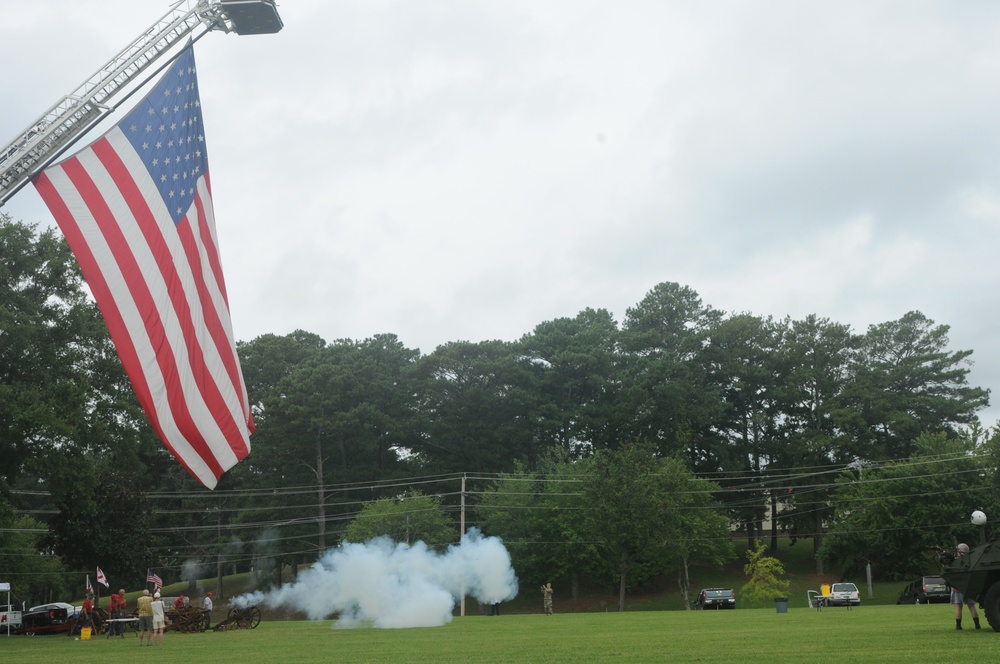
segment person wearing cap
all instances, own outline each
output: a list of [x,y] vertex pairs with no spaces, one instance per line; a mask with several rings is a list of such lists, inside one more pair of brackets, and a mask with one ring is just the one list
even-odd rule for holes
[[212,601],[213,594],[211,591],[207,591],[202,603],[202,612],[204,619],[205,627],[205,631],[210,630],[211,617],[211,613],[213,609],[213,599]]
[[[112,618],[123,619],[127,617],[127,601],[125,595],[125,589],[121,588],[113,598],[116,598],[115,610],[109,609]],[[124,639],[125,633],[125,623],[112,623],[115,631],[111,635],[117,635]]]
[[93,605],[94,593],[87,593],[86,597],[82,604],[79,620],[77,624],[78,628],[83,627],[93,628]]
[[185,596],[181,593],[173,603],[173,608],[179,608],[185,606]]
[[158,641],[158,645],[163,646],[163,633],[165,625],[165,615],[160,593],[158,591],[153,594],[153,600],[151,603],[153,621],[152,626],[153,638]]
[[[979,616],[975,600],[970,598],[965,598],[963,594],[952,586],[951,591],[951,604],[955,605],[955,614],[956,630],[962,630],[962,610],[963,604],[968,605],[969,611],[973,619],[976,631],[981,629]],[[956,546],[956,562],[968,554],[970,550],[967,544],[961,543]]]
[[153,627],[152,598],[149,593],[148,589],[144,589],[137,601],[138,624],[139,646],[143,645],[143,635],[146,634],[147,646],[152,645]]
[[[109,598],[107,607],[108,614],[111,619],[117,618],[118,604],[118,596],[116,592],[113,592]],[[107,631],[107,638],[117,633],[117,623],[111,622]]]

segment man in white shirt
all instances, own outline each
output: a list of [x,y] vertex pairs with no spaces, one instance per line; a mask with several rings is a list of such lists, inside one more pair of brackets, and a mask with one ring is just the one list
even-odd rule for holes
[[202,603],[202,611],[204,618],[206,631],[210,630],[211,617],[211,613],[213,609],[212,592],[208,591],[205,596]]

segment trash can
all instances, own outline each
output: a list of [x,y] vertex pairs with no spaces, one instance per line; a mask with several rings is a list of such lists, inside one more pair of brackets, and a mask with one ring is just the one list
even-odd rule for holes
[[776,613],[787,613],[788,607],[788,597],[778,597],[774,599],[776,607]]

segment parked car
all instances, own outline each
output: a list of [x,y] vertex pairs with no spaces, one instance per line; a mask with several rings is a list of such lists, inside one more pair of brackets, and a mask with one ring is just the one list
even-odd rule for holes
[[7,634],[20,632],[22,621],[22,613],[17,605],[0,605],[0,632]]
[[56,602],[33,607],[21,614],[22,632],[28,634],[67,633],[70,628],[70,621],[76,611],[72,604]]
[[736,595],[734,590],[730,588],[707,588],[701,590],[695,602],[695,608],[699,610],[710,609],[736,609]]
[[857,587],[854,583],[844,582],[832,584],[829,597],[825,600],[828,606],[860,606],[860,593]]
[[899,594],[896,604],[912,604],[945,603],[950,602],[951,590],[946,581],[940,576],[923,576],[910,582]]

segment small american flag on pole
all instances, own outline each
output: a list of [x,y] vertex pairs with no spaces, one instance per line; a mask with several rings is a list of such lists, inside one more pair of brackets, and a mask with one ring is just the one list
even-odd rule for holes
[[253,424],[234,339],[225,284],[220,263],[193,49],[190,44],[171,64],[151,92],[116,126],[77,154],[49,168],[34,179],[35,186],[64,233],[107,324],[121,361],[150,423],[177,460],[204,485],[213,489],[223,473],[248,455]]
[[159,590],[162,586],[162,579],[148,568],[146,582],[149,583],[153,583],[155,587],[155,590]]

